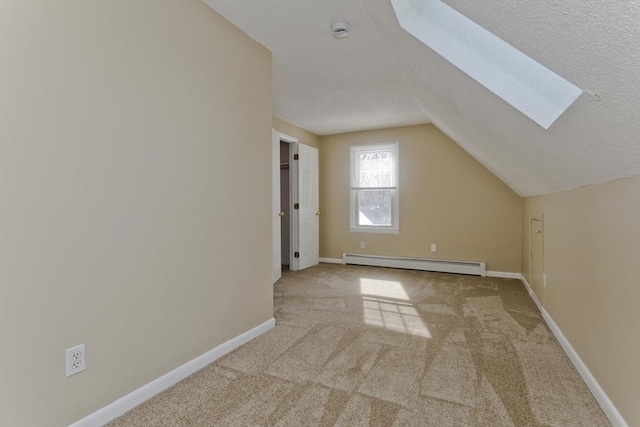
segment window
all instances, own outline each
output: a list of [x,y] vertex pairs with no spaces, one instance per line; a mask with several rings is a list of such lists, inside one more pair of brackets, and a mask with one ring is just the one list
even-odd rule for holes
[[549,128],[561,114],[565,112],[582,93],[581,89],[515,48],[441,1],[418,1],[391,0],[394,11],[402,28],[471,77],[545,129]]
[[399,233],[398,166],[398,142],[375,145],[351,146],[351,172],[350,231],[357,232]]

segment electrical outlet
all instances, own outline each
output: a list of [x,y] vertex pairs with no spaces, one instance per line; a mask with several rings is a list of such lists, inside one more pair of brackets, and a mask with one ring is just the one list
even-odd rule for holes
[[365,249],[366,246],[364,241],[361,241],[360,244],[360,249]]
[[431,252],[436,252],[437,248],[437,245],[435,244],[431,244]]
[[85,370],[86,366],[85,361],[85,345],[84,343],[77,346],[70,348],[66,350],[66,377],[76,374]]

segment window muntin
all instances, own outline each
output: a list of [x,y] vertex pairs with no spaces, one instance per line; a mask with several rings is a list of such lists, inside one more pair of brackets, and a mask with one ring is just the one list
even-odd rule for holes
[[398,198],[398,142],[386,144],[351,146],[351,188],[350,227],[351,231],[378,232],[397,233],[399,229]]

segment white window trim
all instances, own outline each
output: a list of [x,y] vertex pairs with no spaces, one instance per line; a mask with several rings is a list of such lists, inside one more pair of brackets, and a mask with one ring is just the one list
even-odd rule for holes
[[[350,186],[349,190],[350,194],[350,232],[393,234],[399,234],[399,219],[400,215],[399,208],[399,195],[400,191],[399,178],[399,142],[360,145],[352,145],[350,148]],[[357,177],[356,178],[357,160],[357,153],[363,151],[377,150],[376,149],[393,150],[393,174],[392,178],[396,195],[393,197],[392,216],[392,226],[380,226],[358,225],[357,220],[358,211],[356,207]]]

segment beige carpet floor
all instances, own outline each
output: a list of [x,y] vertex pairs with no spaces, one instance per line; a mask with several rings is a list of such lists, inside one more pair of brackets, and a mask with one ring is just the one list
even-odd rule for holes
[[111,426],[425,426],[606,426],[610,424],[548,328],[520,281],[514,280],[367,267],[322,264],[300,272],[286,272],[274,288],[275,328],[210,365],[114,421]]

